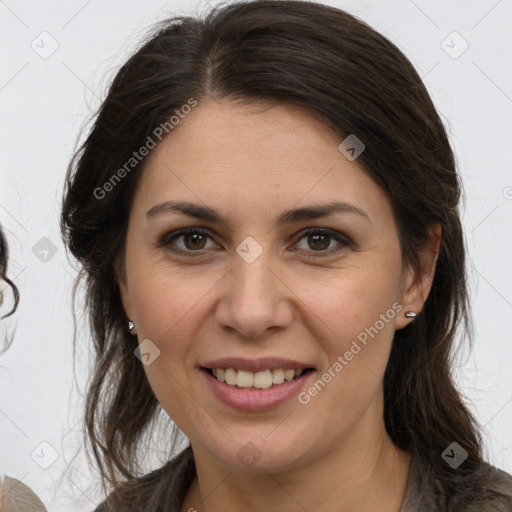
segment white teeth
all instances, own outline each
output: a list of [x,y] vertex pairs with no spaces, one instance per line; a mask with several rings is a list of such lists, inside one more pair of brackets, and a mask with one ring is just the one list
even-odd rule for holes
[[254,387],[261,389],[267,389],[271,387],[273,382],[272,381],[272,373],[269,369],[264,371],[261,371],[254,373]]
[[278,369],[272,371],[272,383],[276,385],[284,382],[284,370],[280,369]]
[[236,379],[236,383],[238,387],[245,387],[249,388],[253,386],[253,381],[255,380],[252,372],[245,371],[241,370],[240,369],[237,373]]
[[255,372],[251,372],[243,370],[237,370],[230,368],[226,369],[220,368],[213,368],[212,373],[219,381],[224,382],[229,385],[247,389],[251,388],[264,389],[268,389],[274,385],[279,385],[286,381],[291,381],[303,374],[303,369],[284,369],[266,370]]
[[225,374],[225,382],[228,384],[233,386],[236,385],[236,380],[237,372],[233,369],[226,369]]
[[284,371],[284,377],[286,381],[292,381],[295,375],[295,370],[291,369],[288,369]]

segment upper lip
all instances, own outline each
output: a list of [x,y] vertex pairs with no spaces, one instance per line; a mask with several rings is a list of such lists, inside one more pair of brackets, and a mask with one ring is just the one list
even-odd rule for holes
[[270,369],[270,370],[279,369],[302,369],[313,368],[313,364],[303,363],[292,360],[272,357],[262,358],[252,360],[244,358],[234,357],[230,357],[204,362],[201,366],[208,369],[222,368],[226,369],[229,368],[254,372]]

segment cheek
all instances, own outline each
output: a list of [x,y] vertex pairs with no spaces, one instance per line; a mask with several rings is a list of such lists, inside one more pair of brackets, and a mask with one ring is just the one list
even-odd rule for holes
[[399,294],[398,280],[387,277],[394,275],[392,271],[382,272],[376,267],[365,266],[357,269],[353,268],[347,269],[335,276],[317,280],[314,286],[304,280],[302,288],[295,282],[295,289],[305,305],[304,312],[310,311],[308,317],[318,325],[310,330],[322,329],[325,334],[323,338],[328,346],[331,356],[345,350],[352,340],[358,339],[364,343],[365,337],[372,339],[378,337],[388,339],[392,337],[397,313],[401,308],[397,301]]
[[177,270],[171,271],[160,265],[146,267],[133,281],[131,291],[132,303],[134,304],[138,323],[137,328],[140,335],[151,339],[156,343],[164,346],[171,340],[176,340],[174,348],[178,350],[187,330],[201,327],[194,320],[204,304],[208,301],[209,294],[214,292],[215,286],[221,276],[216,273],[209,272],[195,273]]
[[135,306],[139,341],[150,339],[158,348],[160,355],[149,365],[143,367],[154,394],[165,411],[182,430],[190,432],[190,423],[205,421],[200,412],[209,404],[200,404],[200,397],[193,398],[194,393],[190,383],[193,379],[193,365],[197,358],[193,341],[198,338],[208,300],[208,293],[214,292],[214,287],[219,278],[214,279],[206,274],[201,277],[185,276],[175,272],[171,274],[167,271],[153,268],[133,281],[132,295]]
[[204,272],[170,269],[156,264],[146,266],[143,271],[139,267],[139,272],[132,275],[131,291],[132,303],[136,312],[138,338],[140,342],[148,339],[158,347],[159,355],[151,365],[144,366],[147,377],[155,395],[166,411],[179,425],[181,418],[196,414],[193,404],[189,404],[187,399],[193,391],[189,385],[194,378],[195,366],[198,359],[197,348],[193,341],[198,340],[207,318],[213,295],[222,276],[221,272],[205,271]]
[[[302,292],[303,299],[309,313],[303,313],[310,321],[308,329],[314,333],[317,340],[322,346],[326,359],[318,376],[332,392],[310,390],[312,395],[318,394],[317,406],[324,406],[330,411],[329,415],[341,415],[339,419],[345,421],[347,410],[362,411],[380,388],[390,351],[394,334],[396,318],[403,307],[397,302],[398,288],[395,281],[381,276],[389,275],[366,267],[364,271],[351,270],[337,280],[317,284],[312,292],[305,287]],[[315,387],[323,391],[323,383]]]

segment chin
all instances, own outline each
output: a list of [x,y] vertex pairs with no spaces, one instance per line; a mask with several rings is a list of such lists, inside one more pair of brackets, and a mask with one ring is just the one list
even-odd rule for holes
[[223,464],[238,472],[246,472],[255,474],[262,473],[274,473],[285,472],[298,466],[304,459],[306,453],[311,453],[310,447],[306,446],[302,436],[292,436],[288,434],[280,438],[270,435],[271,429],[266,428],[263,435],[246,435],[234,436],[227,441],[216,442],[212,440],[206,441],[209,453]]

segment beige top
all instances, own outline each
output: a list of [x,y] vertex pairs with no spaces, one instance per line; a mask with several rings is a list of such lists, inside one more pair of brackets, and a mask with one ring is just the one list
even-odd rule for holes
[[[480,483],[487,500],[485,505],[472,504],[453,506],[447,506],[441,502],[429,465],[417,456],[413,456],[405,495],[403,504],[399,512],[512,512],[512,476],[487,464],[482,464],[480,468]],[[181,510],[183,503],[176,503],[172,506],[169,502],[173,496],[181,496],[183,489],[187,489],[196,475],[190,446],[162,467],[143,477],[139,481],[144,481],[146,491],[151,493],[151,498],[157,500],[152,502],[159,506],[147,505],[148,494],[141,500],[140,491],[141,487],[136,486],[131,489],[129,485],[115,494],[123,495],[124,510],[119,512],[164,511],[175,512]],[[156,496],[151,490],[159,486],[163,479],[167,482],[165,494]],[[107,512],[105,501],[96,508],[94,512]]]
[[34,492],[26,485],[14,478],[5,477],[3,484],[0,488],[0,512],[47,512],[47,510],[42,502]]
[[[430,474],[430,468],[417,457],[413,457],[406,492],[402,506],[399,512],[436,512],[440,510],[450,512],[440,502],[439,496],[436,492],[435,485]],[[486,505],[470,505],[464,508],[464,512],[512,512],[512,476],[502,471],[487,464],[484,464],[481,470],[490,472],[489,477],[485,479],[485,487],[494,498],[493,502]]]

